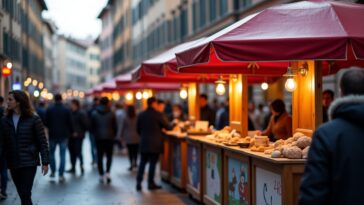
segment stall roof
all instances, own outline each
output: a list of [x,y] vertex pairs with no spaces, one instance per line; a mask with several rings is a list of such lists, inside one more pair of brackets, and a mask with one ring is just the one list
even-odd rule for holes
[[176,54],[179,71],[189,67],[209,63],[211,56],[216,56],[216,58],[222,62],[275,62],[279,61],[284,62],[299,60],[333,60],[352,61],[355,65],[363,63],[364,57],[364,28],[362,20],[364,17],[364,6],[359,4],[328,1],[304,1],[296,3],[288,4],[269,8],[261,12],[247,17],[211,36],[204,41],[197,44],[190,49]]

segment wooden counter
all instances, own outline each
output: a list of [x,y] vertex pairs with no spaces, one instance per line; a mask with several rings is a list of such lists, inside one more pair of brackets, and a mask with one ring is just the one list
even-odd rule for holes
[[[302,159],[270,158],[270,156],[260,152],[253,152],[248,149],[239,148],[238,146],[227,146],[213,141],[204,137],[188,137],[189,144],[196,143],[200,143],[202,147],[202,158],[201,162],[202,172],[201,182],[203,195],[202,200],[205,204],[250,204],[257,205],[276,204],[289,205],[296,204],[301,177],[303,173],[306,160]],[[219,179],[211,182],[211,174],[216,171],[211,171],[211,166],[209,162],[214,165],[212,169],[216,169],[219,174],[214,176],[224,176]],[[208,189],[214,185],[213,191]],[[221,194],[216,194],[219,190]]]
[[171,184],[172,184],[177,187],[184,190],[186,188],[187,176],[187,148],[186,135],[185,133],[181,133],[170,131],[166,133],[168,139],[169,145],[169,152],[168,156],[169,160],[169,168],[170,172],[169,173],[170,177],[169,177]]

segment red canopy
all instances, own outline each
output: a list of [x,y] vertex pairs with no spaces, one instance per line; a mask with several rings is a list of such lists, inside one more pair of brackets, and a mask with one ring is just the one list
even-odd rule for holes
[[178,66],[180,71],[188,70],[188,67],[206,64],[210,64],[211,59],[214,56],[221,61],[234,63],[239,62],[269,62],[303,60],[340,60],[336,66],[351,66],[353,65],[364,66],[364,26],[363,22],[364,16],[364,6],[357,4],[331,1],[315,2],[302,1],[297,3],[288,4],[269,8],[261,12],[245,18],[210,37],[204,42],[196,45],[192,48],[183,52],[176,54]]
[[[242,62],[234,63],[222,64],[220,60],[213,55],[208,65],[200,65],[202,70],[194,68],[190,70],[186,69],[185,71],[190,73],[179,73],[177,69],[177,64],[175,56],[175,52],[180,52],[188,49],[193,45],[206,41],[205,37],[195,41],[184,43],[168,50],[153,58],[143,62],[132,75],[133,81],[142,82],[162,82],[166,83],[177,82],[181,83],[192,82],[214,83],[222,74],[225,80],[229,78],[225,74],[241,73],[246,74],[265,75],[260,77],[248,77],[248,81],[251,83],[258,83],[264,81],[273,81],[277,78],[271,78],[275,76],[280,76],[286,72],[288,63],[247,63],[240,63]],[[207,73],[202,71],[208,69]]]

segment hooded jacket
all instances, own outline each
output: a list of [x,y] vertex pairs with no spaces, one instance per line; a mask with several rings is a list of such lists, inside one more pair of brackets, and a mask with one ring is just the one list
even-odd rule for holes
[[363,204],[362,198],[364,195],[363,183],[364,179],[364,96],[346,96],[333,102],[329,110],[329,117],[331,121],[319,127],[313,136],[312,144],[309,152],[308,159],[300,188],[299,201],[299,205],[319,205],[328,204],[332,205],[353,204]]
[[108,107],[101,105],[100,104],[93,112],[91,118],[91,128],[96,140],[114,140],[116,136],[117,128],[116,119],[115,115]]

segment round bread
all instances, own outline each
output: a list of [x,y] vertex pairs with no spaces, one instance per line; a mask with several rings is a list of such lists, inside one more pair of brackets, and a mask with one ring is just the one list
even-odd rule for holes
[[290,159],[301,159],[302,157],[302,150],[299,148],[295,146],[291,147],[290,147],[285,150],[284,156]]
[[302,149],[307,148],[305,147],[310,146],[312,140],[311,138],[306,136],[303,136],[299,138],[296,143],[297,146]]
[[278,150],[274,150],[271,155],[272,158],[280,158],[281,156],[281,152]]
[[294,132],[293,138],[295,141],[299,139],[301,136],[306,136],[304,134],[300,132],[296,132],[295,134]]

